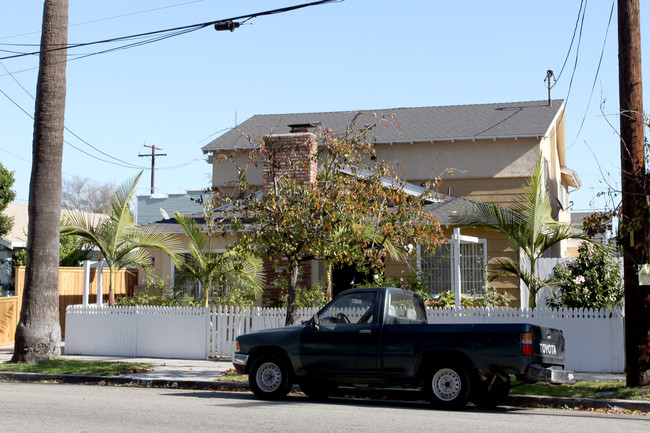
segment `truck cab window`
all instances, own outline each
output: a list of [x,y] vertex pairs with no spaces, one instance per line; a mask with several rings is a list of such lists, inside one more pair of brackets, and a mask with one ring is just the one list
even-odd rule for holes
[[326,309],[320,313],[320,324],[325,327],[331,326],[350,325],[365,325],[373,323],[375,320],[376,297],[374,293],[353,293],[348,295],[344,295],[338,298]]

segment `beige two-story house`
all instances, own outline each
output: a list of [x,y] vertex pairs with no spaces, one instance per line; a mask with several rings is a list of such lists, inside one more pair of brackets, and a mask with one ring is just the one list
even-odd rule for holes
[[[257,148],[266,136],[292,134],[292,125],[309,125],[309,131],[317,135],[324,129],[330,129],[335,133],[342,133],[352,124],[367,130],[374,140],[378,158],[398,162],[400,175],[415,187],[434,178],[440,178],[439,191],[447,197],[429,208],[439,220],[446,236],[451,238],[454,228],[450,220],[455,200],[462,197],[480,196],[508,206],[522,190],[522,186],[541,157],[548,191],[554,205],[553,217],[560,221],[570,221],[570,192],[581,186],[577,173],[568,167],[566,159],[564,104],[562,100],[452,106],[382,109],[376,110],[259,115],[254,116],[217,138],[202,148],[213,167],[212,186],[228,192],[236,189],[239,169],[244,169],[249,185],[263,187],[262,164],[251,156],[251,151]],[[478,243],[462,245],[463,267],[463,293],[475,293],[486,285],[484,262],[513,253],[507,239],[497,233],[465,227],[461,233],[480,239]],[[437,252],[422,251],[418,269],[423,272],[433,294],[451,290],[450,249],[442,246]],[[505,280],[492,283],[497,288],[508,293],[517,305],[520,297],[518,282]],[[413,270],[403,265],[388,262],[387,275],[402,275]],[[317,263],[312,263],[309,279],[314,283],[324,277],[324,269]],[[553,256],[567,257],[567,244],[562,243],[549,253]]]

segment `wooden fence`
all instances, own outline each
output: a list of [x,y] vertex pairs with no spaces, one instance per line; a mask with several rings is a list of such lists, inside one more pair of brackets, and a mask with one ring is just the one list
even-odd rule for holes
[[[22,304],[22,295],[25,278],[25,266],[15,267],[15,288],[16,296],[7,298],[0,298],[0,345],[9,345],[14,343],[15,330],[19,317]],[[65,312],[68,306],[82,303],[84,272],[82,267],[59,267],[59,310],[62,338],[65,338]],[[138,270],[131,269],[119,271],[115,279],[115,297],[128,296],[133,296],[134,289],[138,282]],[[89,302],[95,303],[97,296],[97,270],[91,268],[89,294]],[[106,267],[103,271],[103,301],[108,302],[108,290],[109,272]]]
[[[286,310],[282,309],[256,308],[245,309],[233,307],[186,308],[172,307],[127,307],[101,308],[90,306],[75,305],[68,307],[67,316],[69,327],[65,349],[67,355],[92,355],[184,358],[189,359],[203,359],[208,356],[231,356],[235,349],[236,336],[258,330],[284,326]],[[622,310],[551,310],[542,308],[533,310],[466,308],[455,309],[427,309],[428,321],[433,324],[454,323],[530,323],[563,330],[566,342],[566,369],[584,372],[622,372],[624,368],[624,319]],[[299,309],[297,323],[312,316],[318,309]]]
[[13,344],[15,331],[18,322],[19,314],[19,299],[16,295],[12,297],[4,297],[0,298],[0,346],[3,346]]

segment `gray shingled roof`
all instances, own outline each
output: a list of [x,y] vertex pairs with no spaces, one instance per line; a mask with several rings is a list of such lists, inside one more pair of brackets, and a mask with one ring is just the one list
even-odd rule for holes
[[[540,137],[546,134],[553,120],[563,105],[563,100],[554,100],[551,107],[545,101],[538,101],[431,107],[364,110],[357,118],[355,123],[359,127],[367,127],[372,125],[371,134],[376,137],[378,142],[420,141],[481,138]],[[316,122],[321,122],[320,128],[330,128],[336,133],[342,133],[360,111],[256,115],[225,133],[202,148],[204,153],[217,150],[254,148],[261,137],[271,134],[290,133],[290,128],[286,125]],[[387,119],[399,125],[399,129],[389,126],[385,127]]]

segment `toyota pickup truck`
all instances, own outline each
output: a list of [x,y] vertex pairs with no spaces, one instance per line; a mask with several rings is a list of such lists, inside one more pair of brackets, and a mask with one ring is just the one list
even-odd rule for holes
[[257,398],[271,400],[285,397],[294,384],[298,384],[305,394],[314,399],[323,399],[334,394],[339,386],[379,387],[392,386],[420,389],[435,407],[454,409],[463,408],[469,400],[482,407],[492,407],[502,403],[510,392],[510,375],[529,382],[574,383],[573,372],[564,370],[564,339],[562,331],[529,324],[429,324],[422,298],[416,293],[403,289],[382,287],[353,289],[342,293],[307,321],[300,325],[248,333],[237,338],[233,363],[239,374],[248,374],[250,387]]

